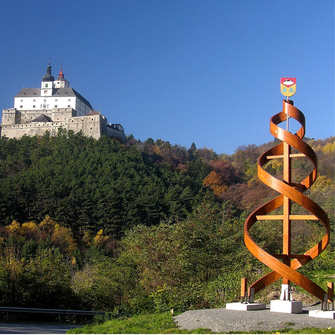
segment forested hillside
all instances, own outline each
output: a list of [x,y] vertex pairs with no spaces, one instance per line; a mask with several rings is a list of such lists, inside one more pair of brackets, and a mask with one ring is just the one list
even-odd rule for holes
[[[207,148],[199,148],[193,143],[189,149],[161,140],[149,139],[142,142],[129,135],[126,143],[121,144],[106,137],[96,140],[61,130],[57,137],[24,137],[20,140],[0,138],[0,305],[13,306],[108,310],[117,315],[124,313],[132,314],[144,311],[164,311],[172,308],[181,311],[193,308],[218,307],[239,297],[240,276],[248,276],[252,281],[267,269],[250,255],[243,243],[243,224],[250,212],[276,195],[257,179],[257,160],[260,154],[276,143],[272,142],[259,146],[250,145],[237,148],[233,155],[218,154]],[[319,162],[319,177],[307,194],[327,211],[334,231],[334,163],[335,137],[322,140],[305,139],[316,151]],[[307,221],[294,225],[292,236],[296,252],[302,252],[319,240],[324,232],[317,223]],[[256,240],[270,252],[281,253],[281,226],[271,222],[271,234],[260,225],[253,232]],[[317,268],[326,271],[334,269],[334,235],[331,244],[323,255],[302,270],[308,272]],[[313,169],[308,160],[298,159],[293,162],[295,180],[300,181]],[[282,172],[282,162],[273,159],[266,168],[280,178]]]
[[[96,232],[101,229],[118,237],[128,228],[137,224],[156,225],[163,219],[172,218],[184,218],[205,197],[214,198],[210,191],[201,184],[211,168],[202,159],[189,161],[187,168],[177,168],[169,163],[164,164],[156,154],[150,156],[140,151],[133,145],[126,147],[104,136],[97,141],[80,135],[61,133],[56,137],[51,139],[48,135],[41,137],[24,137],[20,141],[1,139],[0,146],[0,177],[2,181],[0,188],[0,219],[3,224],[8,224],[14,219],[22,223],[31,220],[41,221],[47,214],[59,223],[71,228],[75,234],[87,231]],[[166,148],[171,152],[169,159],[178,161],[179,157],[173,157],[170,146]]]

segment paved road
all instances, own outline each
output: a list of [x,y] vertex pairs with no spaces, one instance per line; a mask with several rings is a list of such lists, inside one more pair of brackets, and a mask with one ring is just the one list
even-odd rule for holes
[[81,325],[49,324],[34,324],[26,323],[28,324],[20,323],[10,323],[0,322],[0,334],[64,334],[70,329],[75,328],[79,328]]

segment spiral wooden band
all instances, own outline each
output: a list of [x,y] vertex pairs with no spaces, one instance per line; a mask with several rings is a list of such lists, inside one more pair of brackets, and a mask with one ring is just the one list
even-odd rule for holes
[[[252,287],[255,293],[281,278],[285,278],[306,290],[323,301],[326,292],[320,287],[309,279],[298,272],[296,270],[321,254],[329,243],[330,233],[330,226],[328,218],[324,210],[309,198],[303,194],[315,182],[317,175],[317,158],[315,153],[311,147],[302,140],[305,133],[305,118],[302,112],[293,106],[293,102],[284,100],[283,103],[283,111],[273,116],[270,121],[270,131],[273,136],[283,142],[268,150],[259,157],[258,162],[258,176],[262,182],[279,193],[280,195],[254,211],[246,220],[244,230],[244,237],[245,243],[250,252],[259,260],[273,270],[273,271],[258,280],[249,287],[249,292]],[[322,239],[313,247],[302,255],[272,255],[259,247],[251,237],[249,233],[252,226],[257,222],[259,218],[265,219],[267,215],[284,204],[284,197],[293,201],[309,211],[312,215],[305,217],[318,220],[322,223],[326,233]],[[278,180],[266,171],[263,167],[267,163],[272,159],[276,158],[284,154],[284,144],[296,149],[310,160],[313,165],[313,170],[302,182],[296,183]],[[288,118],[294,118],[302,127],[294,134],[277,126]],[[285,257],[289,259],[288,265],[284,261]],[[302,215],[299,219],[303,219]]]

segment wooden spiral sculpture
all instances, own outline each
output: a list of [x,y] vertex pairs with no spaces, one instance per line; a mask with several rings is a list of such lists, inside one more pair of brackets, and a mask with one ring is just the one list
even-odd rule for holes
[[[252,284],[249,288],[249,297],[251,289],[256,293],[277,280],[283,277],[283,285],[292,282],[301,287],[323,301],[326,293],[322,288],[296,270],[315,258],[325,249],[329,242],[330,236],[330,225],[326,213],[313,201],[303,194],[315,182],[317,175],[317,157],[311,147],[302,140],[305,133],[305,118],[302,112],[293,106],[293,101],[283,99],[283,111],[273,116],[270,121],[270,133],[281,142],[261,155],[258,160],[258,176],[262,182],[279,193],[280,195],[254,211],[246,220],[244,230],[244,237],[245,243],[251,254],[274,271],[269,273]],[[326,233],[322,239],[313,247],[302,255],[291,254],[291,220],[318,220],[322,223]],[[283,251],[281,255],[272,255],[259,247],[251,237],[249,233],[252,226],[259,220],[283,220]],[[307,157],[313,165],[313,171],[300,183],[291,182],[291,161],[292,157]],[[277,180],[262,167],[272,159],[283,158],[283,180]],[[297,133],[293,134],[277,125],[293,117],[301,126]],[[294,202],[306,209],[312,215],[291,215],[291,202]],[[267,215],[282,206],[283,215]],[[290,153],[292,148],[298,149],[299,154]]]

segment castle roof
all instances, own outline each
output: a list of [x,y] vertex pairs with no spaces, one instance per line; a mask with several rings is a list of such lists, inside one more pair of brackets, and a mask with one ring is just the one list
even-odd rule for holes
[[32,122],[52,122],[52,119],[49,117],[43,114],[40,115],[36,118],[31,121]]
[[14,97],[31,97],[40,96],[41,92],[41,89],[39,88],[24,88],[20,90],[20,92]]
[[64,80],[64,76],[62,68],[62,65],[60,71],[58,75],[58,80]]

